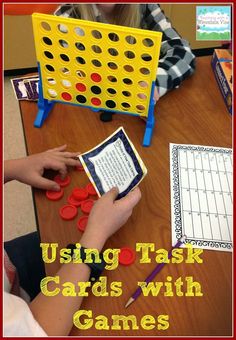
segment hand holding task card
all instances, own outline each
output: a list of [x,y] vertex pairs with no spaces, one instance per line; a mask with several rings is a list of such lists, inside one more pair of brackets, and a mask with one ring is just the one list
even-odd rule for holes
[[79,155],[79,158],[90,180],[96,189],[99,196],[101,196],[113,187],[117,187],[119,191],[118,199],[126,195],[138,185],[148,172],[144,164],[134,146],[129,139],[122,127],[121,127],[99,145],[84,154]]

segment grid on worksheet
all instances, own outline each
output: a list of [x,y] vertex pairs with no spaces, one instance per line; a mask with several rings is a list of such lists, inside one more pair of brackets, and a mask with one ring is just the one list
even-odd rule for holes
[[223,149],[211,148],[203,150],[196,148],[179,148],[178,154],[180,193],[180,197],[182,216],[182,230],[190,239],[231,243],[233,238],[232,231],[232,194],[233,190],[232,165],[232,152],[227,152]]

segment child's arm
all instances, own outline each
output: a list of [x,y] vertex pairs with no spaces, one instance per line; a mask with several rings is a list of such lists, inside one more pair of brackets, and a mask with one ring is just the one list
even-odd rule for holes
[[157,85],[160,98],[168,91],[179,86],[182,81],[193,73],[195,68],[195,57],[190,48],[189,44],[186,40],[181,38],[172,26],[169,20],[165,16],[159,5],[155,4],[149,4],[147,5],[142,5],[143,17],[142,26],[146,26],[146,28],[150,30],[162,32],[163,34],[160,57],[158,66],[156,84]]
[[[86,248],[94,248],[101,251],[107,239],[113,234],[125,223],[132,213],[133,208],[137,204],[141,197],[139,187],[118,201],[114,201],[118,193],[116,188],[114,188],[99,199],[92,210],[90,215],[88,224],[84,233],[79,243]],[[60,293],[53,297],[47,297],[41,293],[30,303],[30,308],[35,318],[43,329],[49,335],[59,336],[68,335],[73,325],[73,314],[80,309],[83,297],[65,297]],[[88,281],[90,273],[89,267],[85,264],[75,264],[71,263],[63,265],[57,274],[60,278],[61,283],[67,282],[72,282],[76,288],[78,282]],[[55,289],[55,284],[52,284],[51,289]]]
[[74,159],[74,157],[78,156],[79,152],[75,153],[65,151],[67,145],[64,145],[57,148],[23,158],[14,160],[9,160],[4,162],[4,183],[13,180],[17,180],[26,184],[39,188],[47,190],[59,190],[60,186],[55,182],[51,180],[47,179],[43,177],[44,170],[49,169],[58,170],[62,178],[66,176],[67,170],[67,166],[75,166],[80,165],[79,161]]

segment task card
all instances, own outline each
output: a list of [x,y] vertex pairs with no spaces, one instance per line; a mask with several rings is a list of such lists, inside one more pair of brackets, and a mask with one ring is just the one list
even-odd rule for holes
[[112,188],[116,186],[119,191],[118,199],[126,195],[139,184],[146,174],[147,170],[137,151],[122,127],[121,127],[104,141],[91,150],[78,156],[90,180],[94,186],[99,196],[101,196]]
[[232,218],[233,210],[233,180],[232,149],[216,147],[192,145],[170,144],[170,168],[171,190],[172,230],[172,245],[183,235],[187,236],[186,243],[190,243],[197,248],[227,251],[232,251],[233,231],[233,222]]

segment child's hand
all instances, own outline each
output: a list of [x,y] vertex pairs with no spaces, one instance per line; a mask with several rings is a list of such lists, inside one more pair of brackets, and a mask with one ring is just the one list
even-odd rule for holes
[[141,193],[139,188],[136,188],[127,195],[119,200],[115,201],[118,194],[117,188],[112,188],[109,192],[105,194],[97,201],[92,210],[90,214],[88,223],[84,234],[80,242],[83,246],[88,247],[94,247],[101,250],[103,246],[107,239],[119,229],[123,225],[124,225],[132,213],[132,211],[135,206],[139,201],[141,197]]
[[[158,89],[155,85],[154,91],[153,98],[155,102],[156,103],[159,99],[160,97],[158,91]],[[146,83],[147,82],[142,81],[138,84],[142,87],[145,88],[147,86]],[[138,96],[141,99],[146,99],[146,95],[142,93],[139,93]]]
[[15,179],[26,184],[39,188],[47,190],[60,190],[60,186],[55,182],[51,180],[47,179],[43,177],[44,170],[49,169],[59,171],[59,172],[63,180],[67,173],[67,166],[75,166],[80,165],[79,160],[72,159],[77,156],[78,156],[79,152],[74,153],[65,151],[67,145],[64,145],[57,148],[51,149],[45,152],[40,153],[29,156],[21,159],[6,161],[5,171],[6,181]]
[[154,94],[154,101],[157,102],[158,101],[160,97],[159,96],[158,89],[155,85]]

